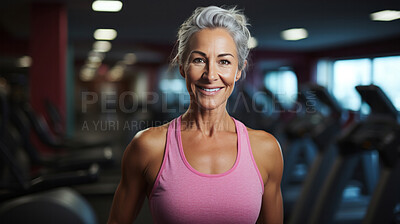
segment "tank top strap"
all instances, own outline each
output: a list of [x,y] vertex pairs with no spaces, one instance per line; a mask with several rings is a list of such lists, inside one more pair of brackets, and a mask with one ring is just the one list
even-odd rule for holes
[[236,124],[237,130],[237,134],[238,138],[240,138],[238,142],[241,144],[241,156],[240,154],[241,161],[239,162],[247,164],[244,166],[253,167],[254,167],[261,185],[262,191],[263,194],[264,192],[264,185],[262,177],[257,165],[255,161],[250,142],[250,140],[247,128],[243,123],[236,119],[232,117]]
[[251,149],[250,145],[248,143],[248,136],[247,131],[245,125],[241,122],[232,117],[233,121],[234,119],[235,125],[237,130],[236,130],[238,141],[238,148],[242,149],[241,150],[237,152],[240,153],[239,159],[240,158],[242,158],[244,160],[248,160],[249,158],[249,149]]
[[176,136],[177,120],[179,119],[175,118],[170,123],[167,130],[167,135],[164,154],[163,160],[161,166],[154,183],[153,187],[149,196],[149,201],[153,197],[155,190],[159,187],[160,183],[160,179],[165,170],[169,170],[175,166],[177,166],[173,164],[180,164],[176,161],[178,157],[179,159],[179,153],[176,152],[178,147],[178,142]]
[[167,156],[168,161],[171,166],[181,166],[182,162],[183,162],[181,158],[179,150],[180,146],[180,140],[181,116],[180,116],[171,121],[171,122],[168,129],[167,138],[166,151],[165,153]]

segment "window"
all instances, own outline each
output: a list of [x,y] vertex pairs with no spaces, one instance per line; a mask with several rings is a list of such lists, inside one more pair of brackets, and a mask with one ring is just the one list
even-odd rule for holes
[[318,63],[317,70],[317,82],[321,85],[326,86],[331,91],[343,108],[357,111],[360,110],[361,104],[361,99],[354,87],[358,85],[366,85],[373,84],[379,86],[388,96],[399,111],[400,109],[400,88],[398,87],[400,83],[400,56],[392,56],[390,57],[384,57],[344,60],[339,60],[332,62],[322,60]]
[[[188,93],[186,89],[186,85],[185,80],[181,76],[178,68],[171,69],[167,67],[162,68],[159,86],[161,93],[160,99],[165,103],[169,105],[182,105],[186,106],[190,103],[190,98]],[[181,110],[181,108],[178,109]]]
[[391,100],[395,107],[400,111],[400,56],[392,56],[394,57],[389,57],[375,58],[373,61],[373,83],[381,87]]
[[284,108],[288,109],[292,108],[297,98],[297,78],[295,73],[291,70],[285,68],[277,71],[273,71],[267,72],[264,79],[264,83],[265,87],[271,91],[277,98]]
[[179,94],[186,91],[185,81],[181,76],[178,68],[172,68],[172,69],[167,66],[166,66],[161,69],[161,75],[160,80],[159,87],[162,92],[172,93]]
[[370,74],[371,68],[371,63],[369,59],[357,59],[355,60],[343,60],[335,62],[333,68],[333,81],[334,85],[333,86],[332,91],[337,100],[341,103],[342,107],[354,110],[358,110],[361,105],[361,100],[359,95],[354,87],[358,85],[366,85],[371,83],[371,78]]

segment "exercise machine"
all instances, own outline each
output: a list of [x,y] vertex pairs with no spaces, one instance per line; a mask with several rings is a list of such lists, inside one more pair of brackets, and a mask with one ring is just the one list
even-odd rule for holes
[[[337,140],[338,148],[338,155],[330,169],[311,212],[311,216],[308,223],[316,224],[319,223],[360,223],[365,216],[365,223],[389,223],[393,218],[393,213],[397,198],[397,188],[392,189],[390,188],[398,186],[398,158],[399,134],[398,113],[396,109],[385,94],[378,86],[372,85],[368,86],[357,86],[356,89],[359,93],[364,101],[369,105],[371,111],[368,117],[364,120],[358,123],[352,125],[341,133]],[[373,150],[377,150],[383,166],[382,172],[367,212],[368,204],[370,200],[366,199],[347,207],[347,213],[338,214],[335,216],[341,204],[343,192],[363,154]]]

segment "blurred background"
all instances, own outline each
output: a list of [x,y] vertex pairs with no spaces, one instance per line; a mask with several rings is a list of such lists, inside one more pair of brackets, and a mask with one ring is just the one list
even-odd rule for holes
[[[23,0],[0,2],[0,31],[1,155],[0,223],[17,223],[27,217],[40,223],[52,222],[79,223],[106,223],[113,195],[120,178],[120,161],[125,147],[139,130],[166,123],[186,111],[189,101],[184,80],[177,69],[168,65],[176,52],[176,35],[180,25],[196,7],[214,5],[237,6],[248,17],[252,36],[248,47],[252,48],[245,79],[238,83],[228,103],[230,114],[250,127],[269,131],[280,141],[285,160],[285,168],[282,186],[285,210],[285,223],[400,223],[400,213],[399,123],[400,95],[400,2],[396,0],[364,1],[295,1],[291,0],[279,1],[238,0],[234,1],[175,1]],[[151,223],[147,201],[135,223]],[[67,202],[60,202],[59,198],[68,198]]]

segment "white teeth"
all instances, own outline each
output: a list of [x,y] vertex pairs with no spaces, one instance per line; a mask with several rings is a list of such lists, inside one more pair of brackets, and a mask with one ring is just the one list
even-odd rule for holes
[[211,92],[217,91],[222,88],[218,88],[210,89],[199,87],[202,89],[206,91]]

